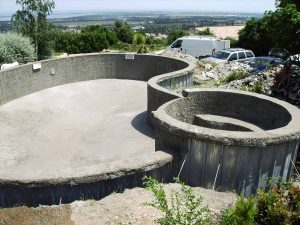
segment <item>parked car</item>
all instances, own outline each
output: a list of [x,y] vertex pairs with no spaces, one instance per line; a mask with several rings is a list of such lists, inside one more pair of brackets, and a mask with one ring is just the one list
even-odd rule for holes
[[290,55],[290,53],[287,49],[281,48],[272,48],[271,50],[270,48],[268,55],[272,57],[281,58],[283,60],[287,60]]
[[258,71],[256,72],[262,71],[264,70],[284,63],[284,60],[280,58],[274,57],[267,56],[263,57],[258,57],[245,61],[244,63],[248,65],[252,68],[253,68],[253,71]]
[[182,53],[191,55],[197,58],[201,58],[206,57],[211,55],[217,51],[228,48],[230,48],[230,41],[228,40],[221,40],[215,37],[207,36],[186,36],[178,39],[169,46],[166,50],[170,50],[170,51]]
[[202,60],[213,62],[219,64],[227,63],[231,61],[235,61],[242,62],[255,57],[254,53],[251,50],[247,50],[239,48],[231,48],[222,50],[216,52],[213,56],[205,58]]

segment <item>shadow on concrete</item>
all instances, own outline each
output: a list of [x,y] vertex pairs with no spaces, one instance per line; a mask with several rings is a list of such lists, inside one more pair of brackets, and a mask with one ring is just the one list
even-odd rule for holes
[[154,139],[154,130],[148,125],[147,120],[147,112],[145,111],[135,116],[131,122],[131,124],[136,130],[145,135],[153,139]]

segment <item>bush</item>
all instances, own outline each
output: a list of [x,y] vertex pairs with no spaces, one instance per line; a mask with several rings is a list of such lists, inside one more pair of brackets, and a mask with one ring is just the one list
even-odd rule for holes
[[16,33],[0,33],[0,63],[12,63],[16,61],[20,63],[24,63],[28,60],[31,60],[35,58],[35,49],[33,45],[32,46],[31,41],[29,38]]
[[280,181],[276,184],[272,184],[269,180],[267,186],[266,191],[260,190],[257,196],[253,198],[246,200],[244,198],[240,198],[235,207],[224,210],[223,215],[222,213],[220,224],[223,225],[250,225],[254,224],[263,225],[300,225],[300,188],[294,186],[290,183],[285,183]]
[[[164,217],[157,220],[158,223],[162,225],[212,225],[212,221],[210,215],[209,208],[201,206],[202,202],[202,197],[196,197],[191,188],[181,183],[181,192],[172,191],[169,202],[163,187],[163,185],[156,180],[150,177],[144,177],[144,184],[146,188],[154,193],[156,199],[154,203],[148,204],[162,211],[165,215]],[[178,178],[175,182],[179,183]]]
[[188,32],[187,32],[183,30],[173,30],[169,35],[167,39],[167,43],[170,44],[172,43],[179,38],[180,38],[184,36],[188,35]]
[[198,32],[198,35],[205,35],[210,36],[214,36],[214,34],[207,26],[207,28],[203,30]]
[[234,71],[233,71],[228,75],[224,77],[225,76],[221,76],[217,81],[217,84],[220,85],[230,83],[232,81],[240,79],[244,77],[246,73],[244,70],[236,70]]
[[225,210],[222,215],[220,223],[222,225],[254,225],[255,223],[256,209],[255,199],[250,197],[251,198],[246,199],[242,197],[240,197],[236,204],[235,208],[230,208]]
[[95,25],[86,27],[81,33],[73,33],[56,30],[55,35],[55,52],[65,52],[71,54],[83,53],[98,52],[109,47],[110,44],[114,44],[116,42],[115,35],[106,28],[101,26]]
[[145,44],[146,40],[144,35],[140,33],[136,33],[134,36],[133,40],[133,44],[137,45],[141,45]]
[[126,43],[132,43],[134,34],[129,24],[126,22],[123,23],[122,21],[116,21],[114,30],[116,34],[119,41]]
[[267,192],[259,191],[257,198],[257,204],[258,212],[256,216],[256,220],[258,224],[265,225],[272,225],[274,224],[279,225],[283,225],[287,224],[292,225],[296,225],[300,224],[300,188],[297,188],[292,185],[293,184],[280,182],[271,188],[269,183]]
[[230,41],[230,46],[231,48],[235,48],[239,46],[238,40],[234,38],[230,37],[226,37],[225,39]]

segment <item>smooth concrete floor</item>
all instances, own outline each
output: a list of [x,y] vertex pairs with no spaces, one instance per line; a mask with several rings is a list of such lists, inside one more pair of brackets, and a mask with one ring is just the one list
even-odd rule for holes
[[146,119],[147,91],[146,82],[127,80],[112,80],[98,80],[75,83],[55,87],[28,95],[0,106],[0,179],[20,179],[24,180],[63,177],[64,175],[75,176],[77,170],[84,174],[85,168],[144,155],[154,152],[153,130],[147,125]]

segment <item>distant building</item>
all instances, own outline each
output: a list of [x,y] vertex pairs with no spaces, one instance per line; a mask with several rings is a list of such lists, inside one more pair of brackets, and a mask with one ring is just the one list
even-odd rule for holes
[[168,35],[160,33],[157,34],[153,33],[146,33],[146,36],[153,37],[155,39],[160,40],[165,39],[169,36]]
[[66,32],[73,33],[81,33],[81,30],[79,29],[73,28],[69,28],[65,30]]
[[144,30],[146,28],[142,26],[135,26],[131,28],[133,29],[132,30],[136,31],[140,30]]

